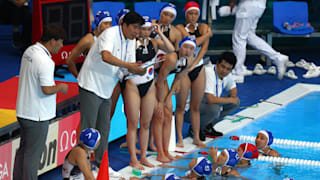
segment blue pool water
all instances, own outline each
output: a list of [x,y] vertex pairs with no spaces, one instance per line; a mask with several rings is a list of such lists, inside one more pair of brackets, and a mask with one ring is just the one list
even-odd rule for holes
[[[243,135],[250,136],[255,136],[259,130],[266,129],[270,130],[273,134],[274,138],[316,142],[320,142],[320,92],[313,92],[283,107],[272,113],[254,121],[245,127],[230,133],[219,139],[212,141],[209,145],[225,148],[236,148],[244,141],[234,141],[227,138],[230,136],[239,136]],[[263,180],[281,180],[288,177],[296,180],[303,179],[320,179],[320,166],[289,164],[283,164],[254,160],[250,168],[235,168],[242,176],[252,179]],[[275,149],[284,157],[320,161],[320,148],[295,146],[289,145],[279,145],[275,144],[270,147]],[[162,168],[152,173],[155,174],[165,174],[169,172],[173,172],[180,176],[184,175],[187,170],[179,170],[172,168]],[[187,166],[190,160],[180,160],[169,165],[188,167]],[[194,158],[199,156],[197,152],[185,156]],[[221,177],[210,177],[208,179],[227,179]],[[229,177],[228,179],[238,179]]]

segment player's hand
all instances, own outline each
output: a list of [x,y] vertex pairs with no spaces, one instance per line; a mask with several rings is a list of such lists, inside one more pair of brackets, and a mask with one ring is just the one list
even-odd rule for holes
[[64,83],[61,83],[57,85],[59,87],[59,91],[63,93],[63,94],[67,94],[68,90],[68,85]]
[[132,73],[140,75],[144,75],[146,73],[146,69],[139,67],[141,66],[137,63],[130,63],[129,68],[128,66],[128,70],[131,74]]
[[215,149],[212,145],[209,149],[209,150],[208,154],[211,155],[212,158],[217,156],[218,147],[218,145]]
[[161,29],[159,24],[153,24],[153,30],[158,34],[162,33]]
[[238,97],[232,97],[231,101],[232,99],[231,103],[236,104],[234,105],[239,105],[239,101],[240,102]]
[[158,102],[154,110],[154,115],[156,118],[163,119],[164,117],[164,103],[160,102]]

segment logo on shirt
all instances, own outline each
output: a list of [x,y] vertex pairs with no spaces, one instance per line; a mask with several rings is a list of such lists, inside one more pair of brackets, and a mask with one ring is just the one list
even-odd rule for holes
[[151,68],[153,67],[149,68],[148,73],[150,75],[154,74],[153,73],[153,68]]

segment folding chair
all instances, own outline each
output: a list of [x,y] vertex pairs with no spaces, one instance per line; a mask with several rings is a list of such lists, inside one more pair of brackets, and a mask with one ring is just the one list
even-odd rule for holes
[[150,1],[146,1],[144,2],[136,2],[134,3],[134,7],[135,11],[141,15],[142,16],[148,16],[152,19],[160,20],[160,10],[163,6],[167,4],[169,2],[160,2]]
[[[295,1],[280,1],[278,2],[273,2],[273,25],[276,32],[279,32],[284,34],[297,35],[303,35],[310,34],[314,32],[314,30],[311,26],[307,25],[308,23],[308,6],[307,2]],[[299,26],[291,26],[295,24]]]
[[[115,18],[119,10],[123,9],[125,8],[125,4],[122,2],[103,1],[102,1],[98,1],[100,2],[93,2],[92,9],[94,17],[96,13],[100,10],[104,10],[109,11],[109,12],[112,17],[112,26],[117,25],[116,21],[115,23]],[[94,30],[95,27],[94,22],[92,26]]]

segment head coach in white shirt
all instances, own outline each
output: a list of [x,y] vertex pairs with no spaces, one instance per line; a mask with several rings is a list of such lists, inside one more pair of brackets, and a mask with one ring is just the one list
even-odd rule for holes
[[[235,56],[232,52],[225,52],[220,55],[216,65],[209,63],[205,68],[206,77],[206,81],[205,94],[200,105],[200,132],[201,136],[207,135],[216,136],[220,136],[224,135],[220,132],[214,131],[216,130],[212,127],[224,117],[229,114],[238,107],[239,103],[239,99],[237,95],[237,89],[236,84],[232,78],[232,74],[230,73],[235,66],[237,60]],[[226,91],[229,93],[222,96],[222,91]]]
[[144,20],[137,12],[129,12],[124,16],[122,24],[118,26],[114,26],[104,31],[94,43],[87,56],[78,76],[81,112],[81,130],[88,128],[96,128],[101,134],[101,144],[95,152],[95,159],[98,165],[101,163],[104,151],[108,149],[108,140],[110,124],[110,119],[111,97],[113,90],[119,79],[117,74],[124,69],[127,69],[129,72],[141,75],[145,74],[145,69],[139,67],[139,64],[136,63],[135,47],[136,43],[136,37],[140,31],[140,27],[144,24]]
[[44,149],[48,131],[49,124],[49,120],[54,118],[56,115],[56,93],[59,91],[66,94],[68,90],[68,85],[61,83],[56,85],[54,79],[54,72],[55,64],[51,57],[51,53],[56,55],[63,45],[63,41],[65,38],[65,32],[62,27],[54,25],[48,25],[44,27],[41,41],[29,47],[24,53],[21,60],[20,74],[18,92],[16,107],[16,114],[20,127],[20,146],[16,153],[13,175],[13,180],[33,180],[37,179],[37,173],[41,156]]

